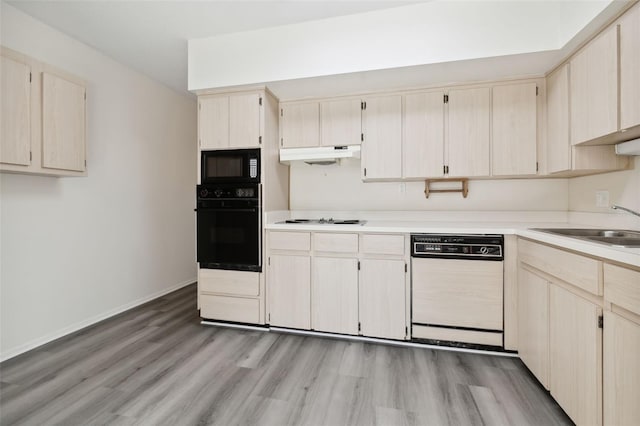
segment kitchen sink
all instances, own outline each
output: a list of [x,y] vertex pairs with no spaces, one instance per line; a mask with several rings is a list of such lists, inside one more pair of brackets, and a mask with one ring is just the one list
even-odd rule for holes
[[610,246],[634,248],[640,246],[640,231],[622,230],[596,229],[557,228],[532,228],[534,230],[559,235],[605,244]]

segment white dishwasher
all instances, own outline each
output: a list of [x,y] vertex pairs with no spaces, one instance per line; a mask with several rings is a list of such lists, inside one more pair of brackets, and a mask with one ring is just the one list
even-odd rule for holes
[[487,235],[411,234],[412,298],[412,338],[430,343],[468,347],[503,347],[503,255],[504,239],[503,235]]

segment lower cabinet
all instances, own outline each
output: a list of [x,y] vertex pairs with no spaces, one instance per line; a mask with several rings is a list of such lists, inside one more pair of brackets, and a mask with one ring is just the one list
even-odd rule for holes
[[547,280],[520,266],[518,273],[518,334],[519,338],[518,351],[520,357],[534,375],[546,389],[549,389],[549,284]]
[[602,299],[601,295],[603,262],[599,260],[524,240],[520,240],[518,246],[519,267],[518,272],[518,351],[521,359],[574,422],[578,425],[602,425],[602,331],[599,320],[602,313]]
[[239,322],[253,324],[264,324],[264,292],[262,274],[258,272],[240,271],[213,269],[202,269],[198,268],[198,305],[201,317],[206,320]]
[[635,322],[611,312],[604,312],[604,321],[606,325],[604,331],[603,370],[603,379],[604,425],[640,425],[640,322]]
[[408,338],[408,301],[405,235],[313,232],[269,231],[267,235],[268,247],[267,276],[268,324],[275,326],[325,332],[402,340]]
[[358,334],[359,329],[358,302],[358,259],[352,258],[314,257],[312,264],[313,268],[312,289],[313,296],[311,309],[313,330],[346,334]]
[[602,330],[598,326],[598,320],[603,311],[600,307],[556,285],[550,285],[549,367],[550,391],[554,398],[577,425],[595,425],[602,424]]
[[615,265],[604,264],[604,285],[605,299],[611,310],[604,311],[603,379],[604,425],[640,425],[640,268],[633,269],[620,267]]
[[310,292],[311,260],[309,256],[286,255],[273,255],[269,257],[268,272],[269,324],[276,326],[303,329],[311,329],[310,316],[311,305]]
[[361,335],[397,339],[405,339],[407,335],[405,280],[405,267],[406,263],[402,260],[363,259],[361,265],[360,287],[359,298],[361,331]]

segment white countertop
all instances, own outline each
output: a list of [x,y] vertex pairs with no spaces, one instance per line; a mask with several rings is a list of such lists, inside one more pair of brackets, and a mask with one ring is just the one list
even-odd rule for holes
[[630,248],[614,247],[602,244],[569,237],[561,236],[533,230],[530,228],[589,228],[588,226],[556,222],[522,223],[524,222],[475,222],[415,221],[372,220],[360,225],[310,224],[268,223],[264,226],[268,230],[281,230],[339,232],[405,233],[440,233],[463,234],[511,234],[554,245],[586,254],[634,266],[640,267],[640,248]]

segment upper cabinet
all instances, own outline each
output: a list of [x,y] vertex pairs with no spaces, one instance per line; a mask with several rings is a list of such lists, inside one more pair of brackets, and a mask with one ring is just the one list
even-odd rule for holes
[[312,147],[320,145],[320,123],[319,102],[308,102],[304,103],[284,104],[280,106],[280,146],[284,148],[299,147]]
[[208,95],[200,96],[198,100],[198,128],[200,149],[204,150],[259,147],[262,141],[260,117],[260,110],[262,103],[261,93],[240,93],[216,95]]
[[42,166],[46,168],[83,172],[85,168],[85,89],[83,85],[77,83],[51,73],[43,72],[42,77],[42,124],[43,128],[42,159]]
[[570,60],[571,74],[570,82],[571,144],[577,144],[595,139],[618,131],[618,31],[617,26],[612,26],[603,32]]
[[535,175],[537,171],[537,84],[532,83],[505,85],[493,87],[492,100],[492,176],[519,175]]
[[0,171],[60,176],[86,176],[86,83],[79,78],[14,51],[2,47],[1,66],[0,72],[2,91],[1,101],[0,154]]
[[405,105],[403,117],[403,142],[402,146],[403,162],[403,169],[402,176],[407,179],[430,177],[440,177],[444,175],[444,121],[445,117],[444,90],[430,92],[406,94],[405,99]]
[[626,158],[616,155],[614,145],[590,146],[579,146],[571,145],[569,138],[569,64],[565,64],[548,76],[546,85],[547,93],[547,124],[546,155],[547,173],[559,176],[575,176],[624,168],[627,163]]
[[450,90],[448,96],[448,152],[447,171],[449,177],[466,177],[489,176],[490,170],[489,164],[490,148],[490,89],[486,87],[479,88]]
[[353,98],[351,99],[345,99],[325,101],[320,103],[321,113],[321,144],[327,146],[357,145],[361,143],[362,133],[362,110],[363,104],[359,98]]
[[598,145],[611,144],[640,137],[640,5],[636,4],[614,23],[608,27],[570,59],[570,87],[571,135],[570,139],[572,144]]
[[620,118],[620,126],[621,130],[640,125],[640,4],[637,4],[619,20],[620,32]]
[[304,102],[288,102],[280,104],[280,148],[295,148],[325,146],[337,146],[360,145],[362,137],[362,120],[361,115],[364,104],[358,99],[345,99]]
[[228,96],[211,96],[199,98],[198,113],[198,124],[199,140],[201,148],[206,150],[221,149],[229,148],[229,101]]
[[555,173],[571,169],[571,149],[569,139],[569,65],[565,64],[547,77],[547,152],[547,173]]
[[402,98],[399,94],[390,96],[370,97],[365,100],[363,118],[363,130],[364,138],[362,152],[362,167],[364,179],[400,179],[402,174]]
[[2,90],[1,103],[2,112],[1,131],[0,162],[7,164],[12,164],[28,166],[30,162],[31,144],[31,67],[27,64],[20,62],[8,57],[2,56],[1,61]]

